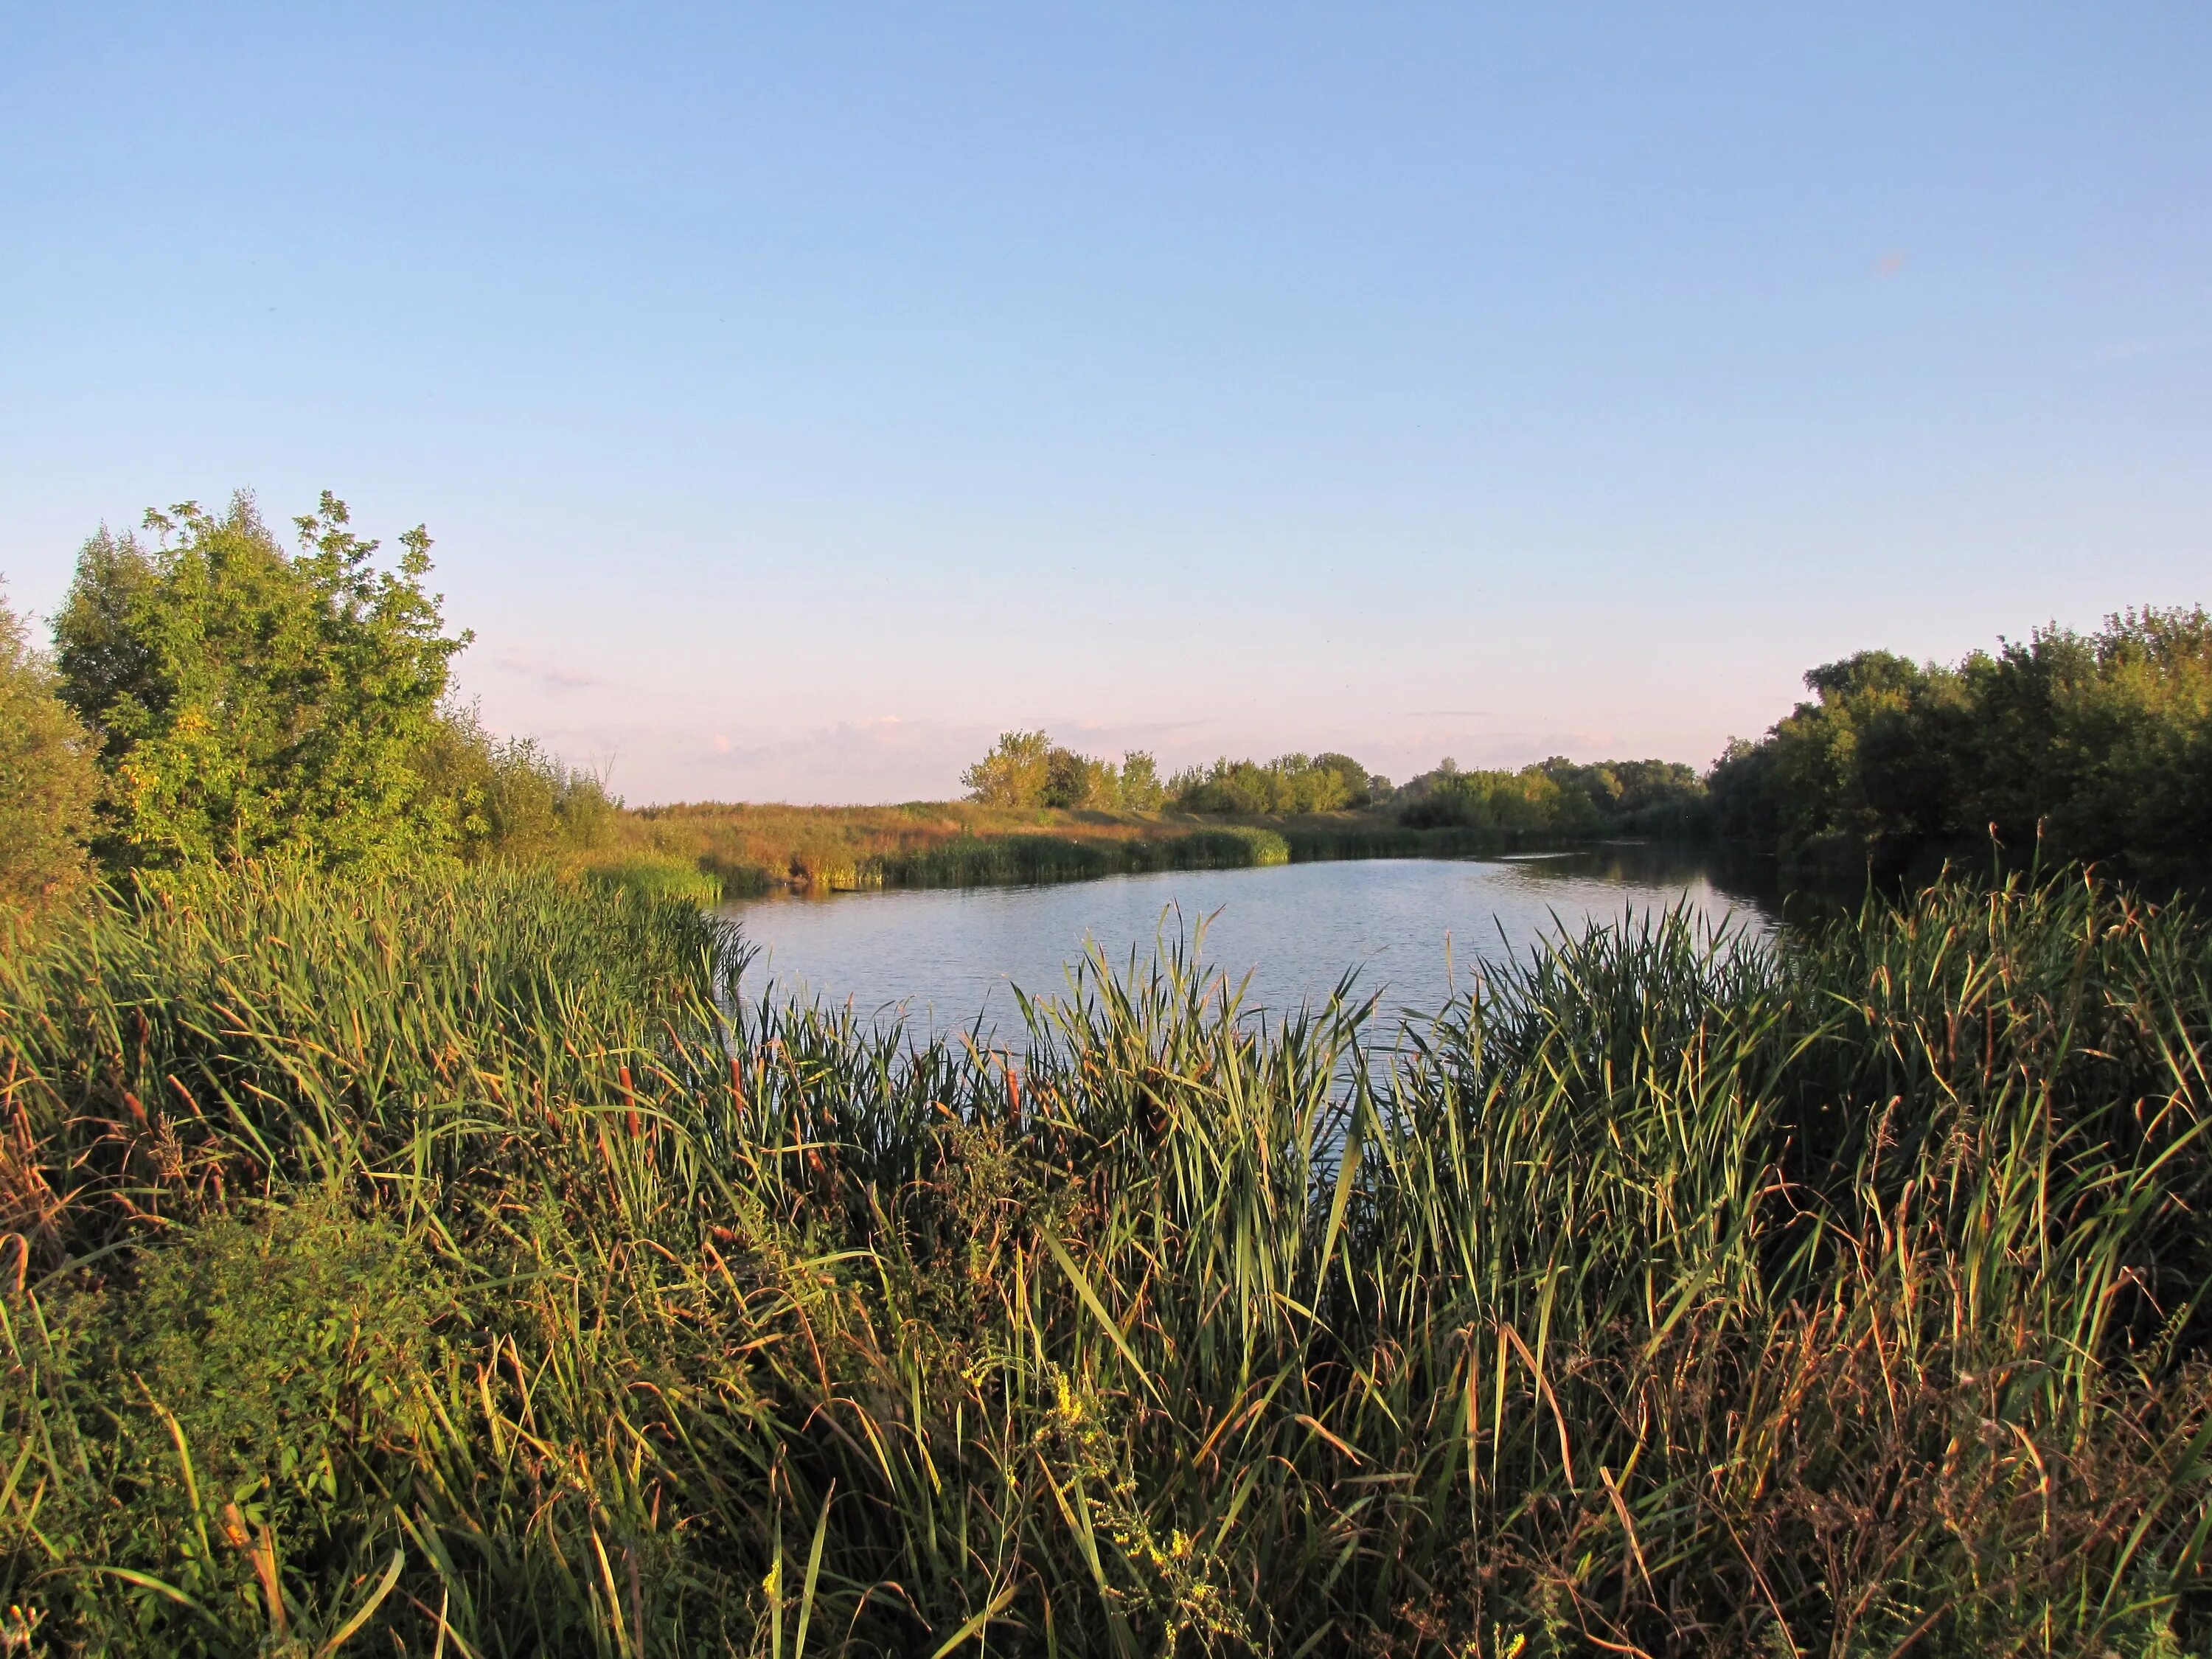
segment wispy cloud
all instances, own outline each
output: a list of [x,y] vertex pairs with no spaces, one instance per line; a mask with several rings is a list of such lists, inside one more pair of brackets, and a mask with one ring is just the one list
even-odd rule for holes
[[532,680],[548,688],[578,688],[595,686],[604,684],[598,677],[564,664],[543,662],[516,653],[508,653],[495,659],[495,666],[506,672]]

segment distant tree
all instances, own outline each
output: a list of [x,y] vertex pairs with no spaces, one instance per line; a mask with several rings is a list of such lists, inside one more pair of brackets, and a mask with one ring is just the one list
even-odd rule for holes
[[1540,769],[1559,787],[1565,800],[1561,810],[1567,818],[1577,819],[1607,830],[1678,836],[1705,833],[1709,826],[1710,811],[1705,783],[1689,766],[1653,759],[1578,763],[1555,755],[1541,763]]
[[1219,757],[1210,768],[1186,769],[1172,781],[1169,793],[1188,811],[1247,816],[1303,814],[1334,811],[1365,804],[1371,799],[1366,769],[1347,755],[1325,754],[1316,757],[1293,752],[1265,763]]
[[396,568],[379,569],[371,562],[378,544],[351,533],[345,505],[326,491],[315,512],[296,520],[300,551],[288,554],[241,492],[219,516],[190,503],[145,515],[155,544],[101,532],[87,544],[56,630],[62,695],[94,733],[107,777],[100,807],[100,848],[116,863],[161,866],[283,851],[331,867],[378,870],[452,849],[459,833],[452,810],[426,780],[421,760],[433,738],[451,659],[469,640],[445,635],[439,599],[423,590],[430,540],[420,527],[405,534]]
[[85,880],[91,812],[100,781],[89,738],[79,720],[56,696],[51,665],[30,646],[19,619],[0,599],[0,906],[39,906],[67,895]]
[[1316,771],[1332,773],[1343,781],[1343,806],[1350,808],[1364,807],[1370,804],[1373,799],[1370,775],[1364,766],[1348,755],[1336,752],[1325,752],[1315,757],[1312,764]]
[[1164,802],[1166,792],[1153,755],[1149,751],[1130,750],[1124,754],[1119,774],[1119,805],[1132,811],[1157,811]]
[[1593,832],[1602,825],[1585,793],[1563,788],[1541,764],[1518,770],[1462,770],[1448,761],[1433,772],[1417,777],[1399,791],[1398,813],[1401,822],[1412,828],[1450,827],[1570,834]]
[[1032,808],[1042,805],[1050,780],[1052,743],[1044,731],[1003,732],[992,750],[963,773],[962,782],[972,799],[981,804],[1014,808]]
[[1064,747],[1054,746],[1048,754],[1046,782],[1041,804],[1054,808],[1097,810],[1111,809],[1119,802],[1119,781],[1115,769],[1109,763],[1077,753]]

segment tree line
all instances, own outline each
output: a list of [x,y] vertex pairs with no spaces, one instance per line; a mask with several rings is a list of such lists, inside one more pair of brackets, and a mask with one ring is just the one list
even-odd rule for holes
[[1373,777],[1352,757],[1336,753],[1286,755],[1266,763],[1219,759],[1210,767],[1192,767],[1164,780],[1150,751],[1127,750],[1118,763],[1080,754],[1055,742],[1042,730],[1003,732],[991,750],[963,774],[962,783],[977,803],[1012,808],[1149,811],[1165,808],[1226,814],[1280,815],[1331,811],[1369,805],[1377,787],[1387,793],[1389,781]]
[[[92,537],[44,651],[0,603],[0,902],[38,904],[79,887],[96,872],[155,871],[273,856],[375,874],[430,860],[549,856],[606,842],[620,805],[599,779],[524,738],[499,738],[450,693],[450,665],[471,637],[447,630],[441,598],[427,590],[431,540],[419,526],[386,563],[327,491],[287,546],[242,492],[217,514],[189,502],[145,515],[141,533]],[[1721,837],[1773,855],[1801,878],[1915,876],[1996,845],[2005,857],[2116,861],[2140,874],[2201,876],[2212,866],[2212,618],[2196,607],[2126,611],[2087,635],[2053,625],[1947,666],[1869,649],[1807,673],[1808,696],[1755,742],[1734,741],[1707,771],[1656,759],[1577,763],[1558,756],[1517,769],[1461,769],[1449,760],[1399,786],[1340,751],[1216,761],[1164,775],[1150,751],[1088,757],[1037,731],[1008,732],[962,776],[974,800],[1003,807],[1278,817],[1364,810],[1413,829]]]
[[1462,770],[1448,757],[1436,769],[1396,787],[1346,753],[1289,753],[1267,761],[1223,758],[1180,770],[1162,783],[1153,755],[1132,750],[1117,764],[1074,752],[1041,731],[1006,732],[962,778],[977,802],[1008,807],[1179,811],[1228,816],[1288,816],[1356,810],[1381,811],[1410,828],[1474,828],[1564,834],[1689,832],[1701,827],[1706,787],[1688,765],[1656,760],[1577,763],[1558,756],[1517,770]]
[[1811,694],[1756,743],[1733,743],[1706,778],[1716,831],[1776,854],[1803,874],[1872,872],[1887,878],[1929,872],[1945,859],[1978,855],[1994,842],[2010,858],[2118,861],[2142,876],[2203,876],[2212,860],[2212,618],[2200,607],[2124,611],[2087,635],[2054,625],[1945,666],[1872,649],[1812,670],[1804,678]]
[[1222,759],[1160,780],[1152,756],[1133,752],[1118,767],[1073,753],[1040,732],[1007,733],[963,779],[976,799],[1007,805],[1172,810],[1236,816],[1280,816],[1366,808],[1409,828],[1468,828],[1570,836],[1627,835],[1724,840],[1777,858],[1793,878],[1890,880],[1932,875],[1948,860],[2002,859],[2114,862],[2137,876],[2202,878],[2212,867],[2212,620],[2202,607],[2148,608],[2117,613],[2088,634],[2054,625],[1945,666],[1873,649],[1814,668],[1803,677],[1810,695],[1755,741],[1733,740],[1707,770],[1659,760],[1577,762],[1557,756],[1517,769],[1462,769],[1450,761],[1396,787],[1345,754],[1289,754],[1267,762]]
[[440,598],[426,590],[430,538],[420,526],[404,535],[398,559],[380,566],[378,543],[354,533],[345,504],[325,491],[314,512],[295,519],[296,546],[289,550],[243,492],[216,514],[190,502],[145,514],[143,536],[100,531],[84,544],[47,653],[34,648],[19,620],[0,605],[0,900],[37,903],[71,891],[95,871],[158,870],[276,855],[334,870],[380,873],[441,858],[533,856],[605,839],[618,805],[597,776],[568,766],[529,739],[500,739],[450,695],[450,664],[471,637],[447,632]]

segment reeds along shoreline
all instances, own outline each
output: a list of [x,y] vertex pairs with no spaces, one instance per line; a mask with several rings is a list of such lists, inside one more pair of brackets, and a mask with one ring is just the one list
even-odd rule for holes
[[1917,1653],[2202,1651],[2212,1619],[2199,1566],[2212,1518],[2208,1115],[2212,945],[2200,920],[2086,881],[1937,889],[1771,956],[1713,948],[1684,921],[1562,941],[1433,1026],[1392,1038],[1343,1004],[1267,1026],[1233,1019],[1186,964],[1085,978],[1079,1000],[1028,1008],[1025,1030],[928,1042],[823,1010],[744,1006],[736,935],[692,908],[481,871],[361,890],[246,875],[8,939],[0,957],[0,1087],[5,1090],[0,1601],[55,1649],[137,1652],[775,1653]]
[[915,803],[893,807],[806,807],[707,805],[641,809],[619,815],[610,844],[575,858],[587,872],[652,896],[685,890],[736,899],[780,890],[963,886],[1076,880],[1162,870],[1231,868],[1342,858],[1459,856],[1589,845],[1592,836],[1481,828],[1408,829],[1383,813],[1344,812],[1240,822],[1178,813],[1008,809],[964,802]]

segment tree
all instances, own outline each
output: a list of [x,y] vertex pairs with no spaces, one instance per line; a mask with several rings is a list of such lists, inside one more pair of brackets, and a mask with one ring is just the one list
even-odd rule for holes
[[379,870],[452,849],[459,831],[453,807],[426,780],[421,760],[433,738],[452,659],[471,637],[445,635],[440,599],[423,590],[431,541],[420,526],[401,538],[403,554],[392,570],[372,564],[378,544],[351,533],[345,504],[325,491],[316,512],[297,519],[299,552],[288,554],[242,492],[219,517],[189,502],[145,516],[155,545],[101,532],[87,544],[56,631],[63,696],[94,734],[108,778],[100,808],[99,850],[117,863],[161,867],[283,852],[334,868]]
[[1109,810],[1119,803],[1119,780],[1112,764],[1054,745],[1048,755],[1046,783],[1042,798],[1042,805],[1064,809]]
[[978,804],[1030,809],[1042,805],[1049,780],[1052,747],[1048,735],[1039,731],[1003,732],[992,750],[963,773],[962,783]]
[[1328,753],[1315,757],[1292,752],[1264,763],[1220,757],[1208,769],[1191,769],[1177,775],[1169,787],[1180,806],[1192,811],[1245,815],[1293,815],[1334,811],[1370,803],[1371,785],[1365,769],[1347,755]]
[[1125,752],[1120,770],[1119,802],[1124,809],[1142,811],[1156,811],[1164,805],[1166,793],[1153,755],[1150,751],[1133,750]]
[[99,778],[88,738],[78,718],[56,696],[51,665],[28,644],[21,622],[0,599],[0,905],[40,906],[79,886],[87,873],[86,847]]
[[1351,808],[1365,807],[1372,803],[1371,778],[1364,766],[1349,755],[1331,751],[1315,756],[1312,764],[1316,771],[1333,774],[1342,780],[1343,790],[1342,805]]
[[1946,668],[1871,650],[1813,670],[1805,678],[1815,699],[1801,702],[1755,745],[1732,744],[1711,776],[1719,826],[1803,868],[1844,872],[1864,866],[1884,876],[1933,869],[1940,858],[1985,856],[1990,832],[2012,854],[2124,860],[2141,875],[2203,875],[2212,840],[2212,617],[2197,608],[2124,611],[2089,635],[2054,626]]

